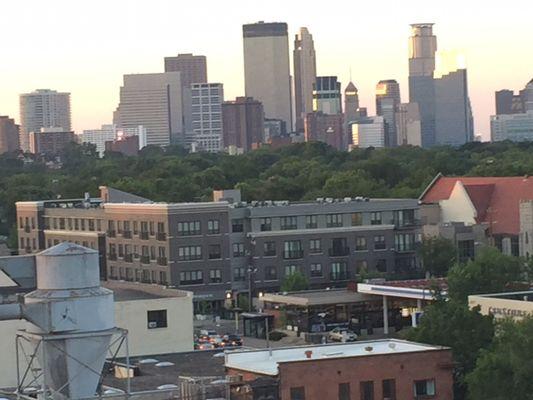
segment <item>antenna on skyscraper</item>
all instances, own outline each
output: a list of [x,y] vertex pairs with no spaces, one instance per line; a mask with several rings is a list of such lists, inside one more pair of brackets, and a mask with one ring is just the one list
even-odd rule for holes
[[352,69],[350,65],[349,70],[349,81],[352,82]]

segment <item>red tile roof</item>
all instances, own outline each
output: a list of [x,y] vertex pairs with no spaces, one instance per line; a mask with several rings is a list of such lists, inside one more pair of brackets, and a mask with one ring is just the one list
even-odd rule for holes
[[426,204],[437,203],[442,200],[448,199],[457,181],[462,183],[477,211],[479,223],[487,223],[494,234],[506,234],[519,235],[519,204],[521,200],[533,200],[533,177],[451,177],[437,176],[421,196],[420,201]]

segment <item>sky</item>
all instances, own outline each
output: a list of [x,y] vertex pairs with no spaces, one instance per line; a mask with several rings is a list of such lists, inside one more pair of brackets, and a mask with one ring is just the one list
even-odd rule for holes
[[242,42],[242,24],[261,20],[287,22],[289,27],[289,44],[292,53],[294,36],[301,26],[306,26],[314,36],[318,75],[338,75],[344,89],[349,80],[350,68],[353,81],[359,90],[361,106],[367,106],[372,114],[375,109],[375,84],[382,79],[395,79],[400,81],[402,100],[408,102],[408,49],[409,23],[433,22],[439,50],[457,51],[465,57],[468,70],[469,90],[474,114],[476,134],[489,139],[489,116],[494,113],[494,91],[505,88],[519,90],[533,77],[533,28],[530,17],[533,7],[531,0],[516,0],[511,3],[491,0],[409,0],[405,1],[391,0],[357,1],[333,0],[326,2],[311,0],[209,0],[197,1],[175,0],[3,0],[1,6],[0,36],[2,45],[0,60],[0,115],[9,115],[19,121],[18,94],[42,88],[71,92],[73,128],[78,132],[112,122],[112,114],[118,103],[119,90],[123,74],[163,72],[163,57],[183,53],[207,55],[209,82],[224,82],[225,99],[231,99],[244,93]]

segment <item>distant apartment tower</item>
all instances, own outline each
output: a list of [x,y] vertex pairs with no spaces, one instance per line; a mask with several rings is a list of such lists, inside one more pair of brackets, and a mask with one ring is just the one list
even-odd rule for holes
[[64,131],[57,128],[41,128],[41,130],[37,132],[30,132],[29,138],[30,140],[30,147],[29,151],[34,154],[38,154],[50,156],[58,156],[68,144],[73,142],[77,143],[77,136],[71,131]]
[[103,157],[106,149],[104,144],[108,141],[114,141],[116,137],[116,129],[115,125],[111,124],[105,124],[99,129],[83,130],[83,132],[80,136],[80,141],[83,143],[87,143],[94,144],[98,153],[100,157]]
[[395,117],[401,103],[400,90],[399,83],[395,80],[380,80],[376,87],[376,114],[379,116],[383,116],[386,126],[386,134],[385,139],[387,147],[393,147],[397,145],[398,141],[396,129],[396,122]]
[[258,147],[263,142],[264,128],[264,116],[263,105],[258,101],[250,97],[238,97],[233,101],[227,101],[222,104],[223,124],[223,147],[231,152],[231,149],[237,149],[237,152],[245,152]]
[[509,140],[517,142],[524,141],[533,141],[533,111],[529,111],[525,113],[513,114],[506,114],[491,116],[490,124],[491,132],[491,142]]
[[33,92],[21,94],[19,98],[20,104],[20,145],[23,151],[29,151],[29,132],[40,132],[41,128],[60,128],[64,131],[71,131],[71,118],[70,93],[63,93],[48,89],[40,89]]
[[305,116],[309,113],[313,111],[313,85],[316,80],[316,57],[313,38],[306,27],[302,27],[297,35],[295,35],[293,57],[294,68],[295,106],[296,131],[301,132],[304,130],[304,126]]
[[19,134],[19,125],[15,124],[15,120],[6,116],[0,116],[0,154],[16,151],[20,149]]
[[194,55],[189,53],[187,54],[179,54],[175,57],[165,57],[164,61],[165,67],[165,72],[180,72],[181,80],[182,87],[188,87],[193,83],[207,83],[207,65],[206,56],[200,55]]
[[127,156],[136,156],[139,151],[139,136],[127,136],[119,136],[115,139],[105,142],[105,151],[120,153]]
[[313,111],[318,111],[327,114],[342,114],[341,93],[341,85],[336,76],[318,76],[313,86]]
[[289,55],[287,23],[267,23],[261,22],[243,25],[244,68],[245,76],[245,93],[247,97],[251,97],[261,102],[264,108],[264,113],[266,118],[278,119],[283,120],[292,131],[292,113]]
[[418,103],[421,117],[422,141],[422,147],[430,147],[434,145],[436,141],[435,134],[435,90],[433,76],[435,68],[435,55],[437,48],[436,36],[432,34],[433,24],[430,23],[411,24],[411,35],[409,39],[409,102],[414,102]]
[[343,132],[343,114],[326,114],[320,111],[311,113],[307,114],[305,122],[305,141],[317,141],[326,143],[339,150],[343,150],[347,148],[347,144]]
[[422,146],[421,128],[420,115],[418,103],[401,103],[399,106],[395,116],[397,137],[399,146],[403,145]]
[[179,137],[183,134],[182,99],[180,72],[167,72],[163,73],[142,74],[124,75],[124,82],[120,90],[120,102],[114,116],[114,123],[119,128],[133,128],[143,125],[146,129],[146,145],[154,145],[165,146],[170,144],[173,137]]
[[380,116],[376,116],[372,117],[368,117],[360,119],[351,125],[352,133],[352,143],[353,147],[364,148],[372,147],[377,148],[385,147],[386,139],[385,140],[386,128],[384,117]]
[[188,146],[200,150],[210,152],[218,152],[223,149],[222,142],[222,104],[224,99],[223,92],[223,85],[220,83],[191,83],[192,123],[192,134],[187,135]]

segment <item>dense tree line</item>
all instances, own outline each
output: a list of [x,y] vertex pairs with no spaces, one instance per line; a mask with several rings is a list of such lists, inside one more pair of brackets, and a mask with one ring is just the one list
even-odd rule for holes
[[533,173],[532,143],[513,144],[507,141],[493,144],[471,143],[460,148],[440,147],[427,150],[414,147],[402,147],[391,149],[360,149],[350,152],[338,151],[322,143],[302,143],[274,150],[266,147],[243,155],[231,156],[224,154],[196,153],[190,154],[175,145],[167,148],[147,147],[136,157],[127,157],[114,153],[98,158],[93,145],[71,145],[62,156],[63,166],[59,169],[49,169],[41,159],[27,164],[16,154],[0,155],[0,235],[7,235],[13,228],[15,220],[14,201],[23,200],[81,197],[85,191],[97,196],[99,185],[108,185],[158,201],[193,201],[210,199],[212,189],[241,188],[244,200],[265,199],[307,200],[322,197],[366,196],[371,197],[417,197],[438,172],[450,175],[523,175]]

